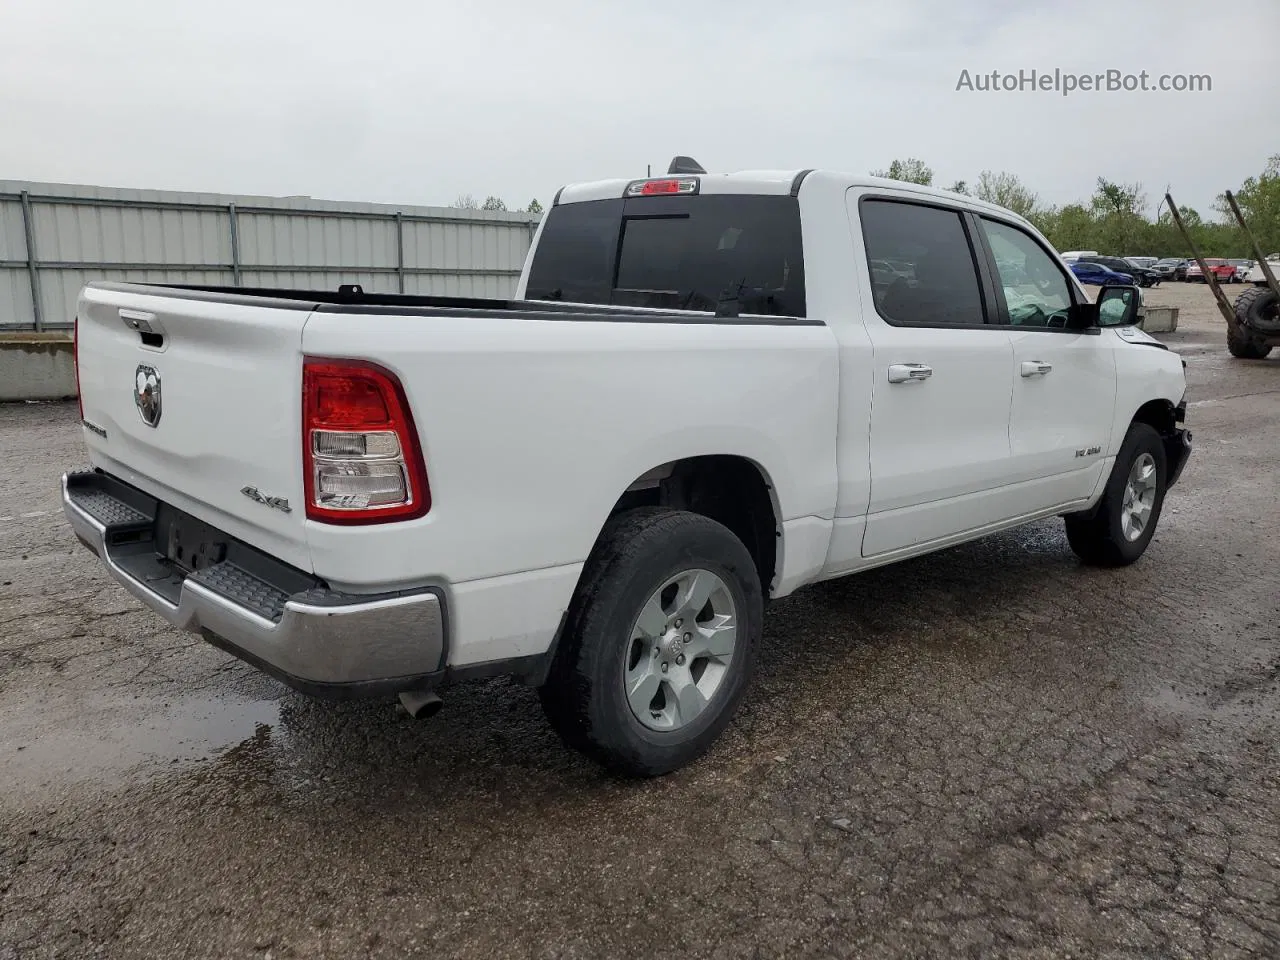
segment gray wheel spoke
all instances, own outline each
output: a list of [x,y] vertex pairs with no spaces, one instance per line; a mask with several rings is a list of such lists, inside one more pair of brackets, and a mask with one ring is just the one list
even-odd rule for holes
[[638,715],[646,715],[650,713],[650,706],[661,683],[661,675],[653,666],[651,659],[647,658],[631,673],[627,675],[627,697],[633,711]]
[[732,653],[736,642],[736,626],[728,615],[714,616],[708,623],[695,625],[692,637],[685,649],[691,658],[706,656],[720,659],[729,657]]
[[701,713],[707,704],[707,699],[694,681],[690,672],[686,669],[680,669],[668,677],[668,684],[674,697],[678,721],[681,725],[689,723]]
[[677,606],[682,614],[687,617],[693,617],[700,613],[713,593],[720,585],[718,578],[705,570],[691,571],[681,580],[677,600]]
[[642,609],[632,633],[632,637],[639,636],[654,638],[661,636],[665,632],[667,625],[667,616],[662,607],[660,594],[655,593],[648,601]]

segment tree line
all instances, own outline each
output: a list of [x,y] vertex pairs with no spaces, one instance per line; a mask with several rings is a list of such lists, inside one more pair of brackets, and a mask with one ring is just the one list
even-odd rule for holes
[[[451,206],[451,208],[492,211],[505,211],[509,209],[503,200],[496,196],[490,195],[482,202],[477,201],[471,194],[464,194],[459,196]],[[516,212],[523,212],[536,215],[543,213],[543,208],[540,202],[535,198],[522,210],[517,208]]]
[[[1149,216],[1150,200],[1141,183],[1120,183],[1099,176],[1093,195],[1085,201],[1058,206],[1041,203],[1039,196],[1011,172],[982,171],[974,185],[959,179],[946,188],[1009,208],[1034,224],[1058,250],[1095,250],[1108,255],[1125,256],[1188,257],[1192,254],[1160,195],[1153,220]],[[1233,193],[1248,225],[1266,255],[1280,250],[1280,153],[1270,157],[1259,175],[1248,177]],[[1256,254],[1228,208],[1224,195],[1218,195],[1209,218],[1181,203],[1177,208],[1197,247],[1203,256],[1253,259]],[[871,171],[872,175],[932,186],[935,171],[918,158],[895,159],[886,170]]]
[[[1098,177],[1094,193],[1088,200],[1059,206],[1043,203],[1034,191],[1011,172],[983,170],[974,183],[956,180],[947,189],[1004,206],[1032,222],[1058,250],[1092,250],[1119,256],[1189,257],[1191,253],[1160,195],[1154,220],[1148,216],[1150,200],[1141,183],[1122,183]],[[1270,157],[1259,175],[1247,178],[1233,193],[1250,228],[1267,255],[1280,250],[1280,153]],[[1253,259],[1255,253],[1220,195],[1209,218],[1187,205],[1177,208],[1199,251],[1206,256]],[[934,185],[934,170],[919,158],[894,159],[887,169],[871,171],[872,175],[930,186]],[[504,211],[509,209],[502,199],[491,194],[481,203],[468,193],[451,204],[454,208]],[[540,215],[544,208],[535,198],[521,212]]]

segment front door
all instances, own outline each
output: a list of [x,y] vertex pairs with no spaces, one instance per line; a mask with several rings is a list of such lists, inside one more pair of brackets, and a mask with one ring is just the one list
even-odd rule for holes
[[1115,358],[1107,337],[1066,329],[1066,312],[1073,298],[1064,267],[1029,232],[1011,224],[984,217],[978,218],[993,261],[1010,326],[1012,345],[1009,483],[1018,485],[1015,498],[1027,513],[1088,498],[1094,489],[1104,465],[1116,398]]

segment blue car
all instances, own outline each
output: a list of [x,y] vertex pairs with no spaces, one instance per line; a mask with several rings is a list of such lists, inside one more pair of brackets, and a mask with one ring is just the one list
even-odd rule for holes
[[1135,285],[1135,280],[1132,275],[1118,272],[1094,262],[1076,261],[1069,264],[1072,271],[1081,283],[1093,285]]

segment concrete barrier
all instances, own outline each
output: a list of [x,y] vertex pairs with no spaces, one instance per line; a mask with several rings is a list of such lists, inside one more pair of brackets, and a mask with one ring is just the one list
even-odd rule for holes
[[75,397],[77,392],[75,376],[73,339],[66,332],[55,333],[18,332],[14,333],[0,333],[0,402],[30,400],[55,400]]
[[1143,314],[1138,324],[1147,333],[1168,332],[1174,332],[1177,328],[1178,317],[1180,308],[1165,306],[1146,306],[1143,310]]

